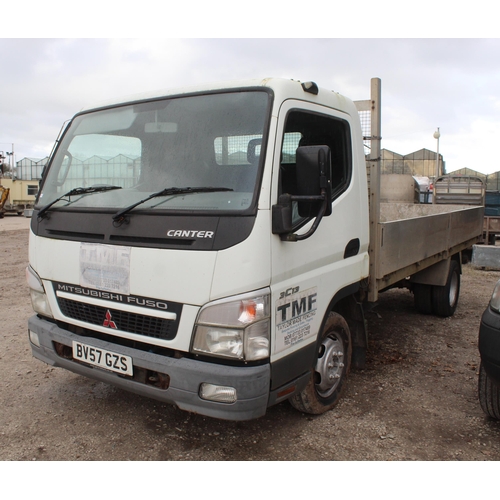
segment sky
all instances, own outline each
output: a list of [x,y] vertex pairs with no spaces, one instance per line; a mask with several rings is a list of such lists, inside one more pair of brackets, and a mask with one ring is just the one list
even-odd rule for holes
[[[58,26],[35,22],[37,29],[3,30],[0,40],[0,151],[14,151],[16,162],[25,157],[42,158],[49,155],[63,122],[69,119],[84,106],[117,97],[154,90],[249,78],[282,77],[305,81],[315,81],[319,86],[336,91],[354,100],[369,98],[371,77],[382,79],[382,147],[403,155],[425,148],[436,151],[438,143],[432,134],[440,127],[439,152],[443,155],[448,173],[466,167],[486,174],[500,171],[500,160],[496,153],[500,127],[500,38],[494,38],[495,30],[486,25],[473,36],[463,37],[460,29],[443,30],[450,36],[433,36],[433,32],[440,32],[427,13],[431,36],[419,37],[414,34],[427,32],[415,28],[398,30],[387,38],[379,38],[380,30],[360,29],[327,30],[310,28],[324,24],[321,14],[304,23],[304,29],[272,30],[268,25],[256,36],[249,36],[259,17],[254,12],[243,30],[168,29],[176,25],[176,19],[164,14],[164,29],[159,29],[159,21],[141,29],[104,29],[104,19],[93,17],[97,29],[88,33],[85,28],[64,29],[70,22],[61,21]],[[367,32],[367,38],[352,38],[351,32],[357,35]],[[27,33],[34,38],[18,37]],[[301,15],[293,23],[300,25]],[[165,37],[167,32],[178,36]]]

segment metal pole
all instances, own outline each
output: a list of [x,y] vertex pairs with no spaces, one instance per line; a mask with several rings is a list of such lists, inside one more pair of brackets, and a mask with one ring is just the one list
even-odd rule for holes
[[369,202],[370,234],[369,251],[370,259],[369,270],[370,274],[368,294],[369,301],[374,302],[378,299],[377,276],[377,262],[378,250],[381,238],[379,234],[380,212],[380,183],[381,143],[381,82],[380,78],[371,78],[371,96],[370,100],[355,101],[356,108],[359,112],[364,111],[370,111],[370,136],[363,139],[370,141],[370,152],[367,159],[367,172],[369,180]]
[[440,175],[439,162],[439,145],[440,131],[439,127],[438,127],[436,132],[432,135],[437,141],[436,163],[436,168],[435,172],[436,174],[434,182],[433,203],[436,203],[436,186],[437,180]]
[[380,213],[381,149],[381,78],[371,78],[371,146],[369,158],[370,174],[370,243],[369,247],[370,261],[370,284],[368,295],[370,301],[375,302],[378,298],[378,288],[377,284],[378,266],[378,262],[377,257],[379,253],[380,241],[381,238],[379,233]]

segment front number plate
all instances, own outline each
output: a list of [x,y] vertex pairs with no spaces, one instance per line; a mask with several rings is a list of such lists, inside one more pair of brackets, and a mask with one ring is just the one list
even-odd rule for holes
[[133,375],[133,368],[132,357],[126,356],[109,351],[86,345],[79,342],[73,341],[72,345],[73,349],[73,358],[82,362],[121,374],[131,376]]

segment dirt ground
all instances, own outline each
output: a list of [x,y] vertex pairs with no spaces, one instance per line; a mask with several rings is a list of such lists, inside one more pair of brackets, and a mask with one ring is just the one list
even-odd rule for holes
[[477,395],[478,362],[477,337],[480,318],[500,273],[464,267],[460,303],[454,316],[448,319],[419,315],[413,310],[413,296],[405,290],[394,290],[382,295],[379,303],[367,316],[370,333],[370,348],[366,370],[352,372],[345,397],[335,410],[321,416],[309,416],[296,411],[286,402],[269,409],[266,416],[251,422],[227,422],[196,415],[48,366],[32,357],[27,336],[27,319],[32,313],[24,271],[28,261],[28,218],[6,216],[0,223],[0,371],[2,375],[0,390],[0,461],[162,461],[496,461],[500,459],[500,424],[487,418],[479,406]]

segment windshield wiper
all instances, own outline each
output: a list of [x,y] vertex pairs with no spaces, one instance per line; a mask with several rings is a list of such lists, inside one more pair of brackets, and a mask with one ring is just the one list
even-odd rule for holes
[[121,210],[112,216],[112,218],[115,222],[119,222],[123,220],[124,216],[131,211],[136,207],[154,198],[158,197],[174,195],[185,194],[197,193],[214,192],[233,191],[233,189],[220,187],[186,187],[184,188],[170,187],[154,193],[147,197]]
[[[84,187],[80,187],[72,189],[54,200],[40,209],[37,216],[38,220],[43,219],[46,215],[47,211],[56,203],[62,200],[66,197],[88,194],[118,189],[121,189],[121,186],[105,185],[99,186],[93,186],[85,188]],[[69,202],[72,200],[68,200]]]

